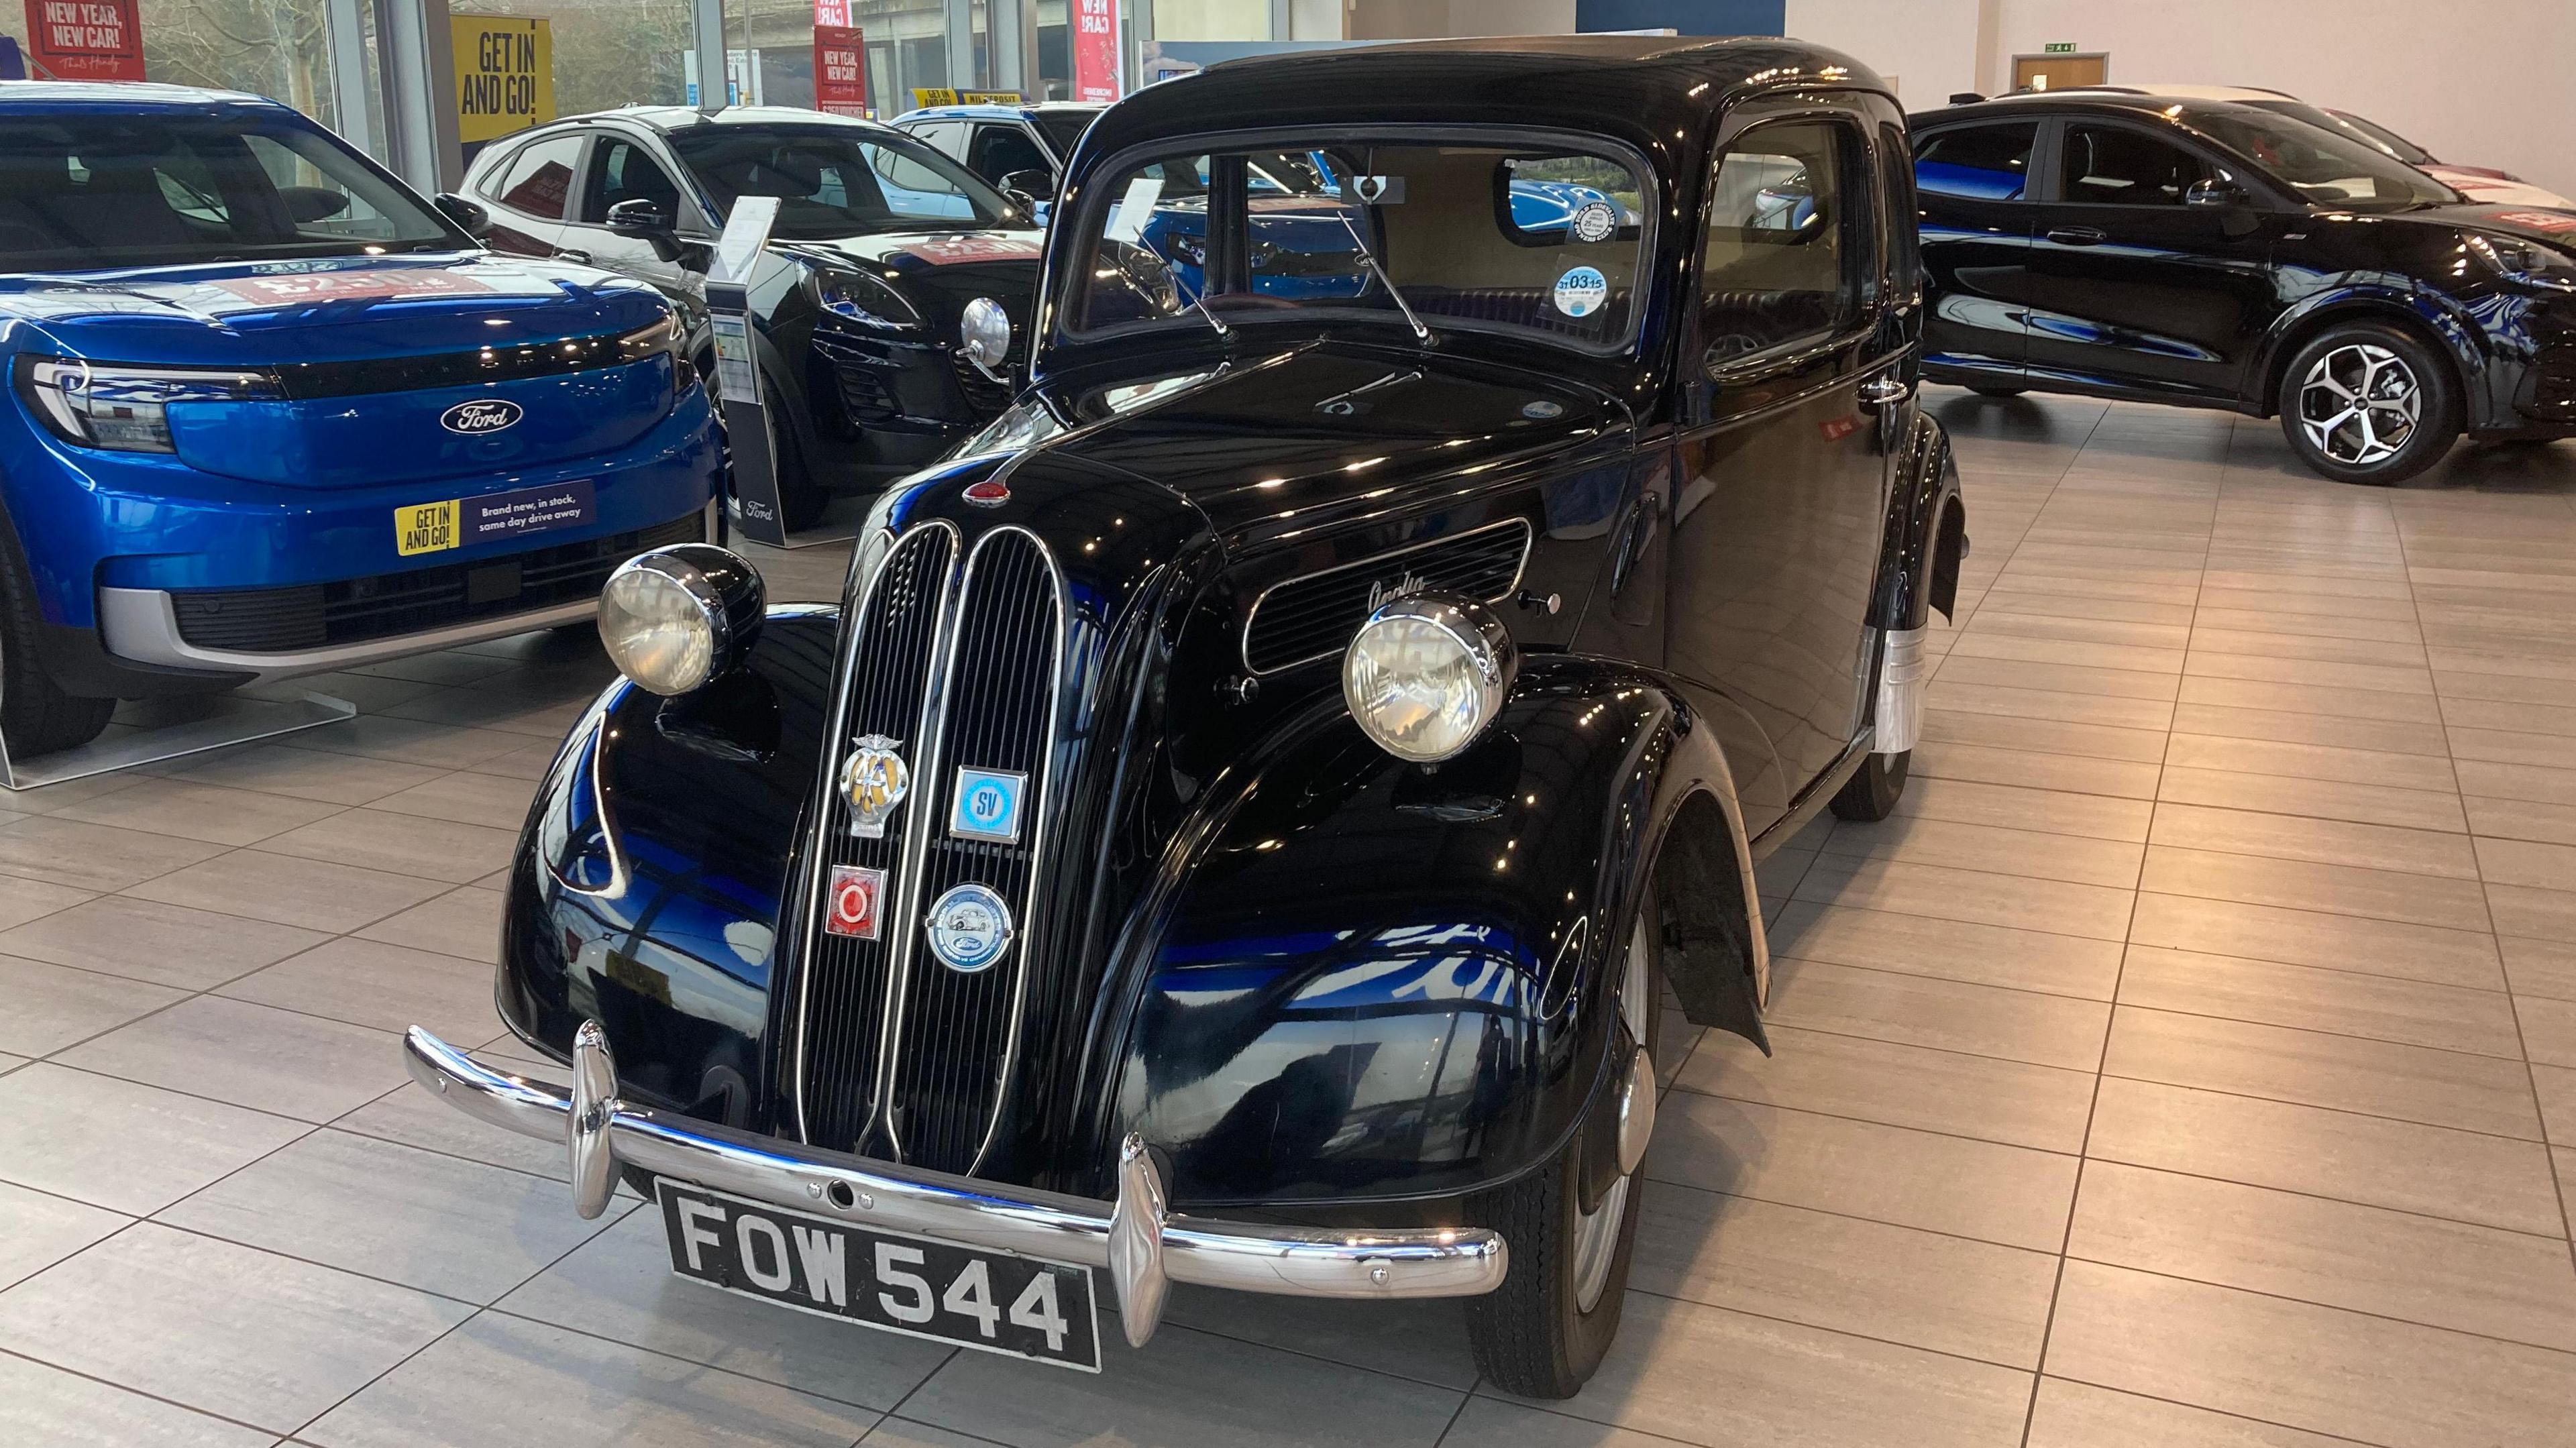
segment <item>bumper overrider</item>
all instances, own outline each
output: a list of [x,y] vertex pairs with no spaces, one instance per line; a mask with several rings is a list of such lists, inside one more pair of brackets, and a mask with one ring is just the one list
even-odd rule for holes
[[837,1217],[866,1227],[1039,1259],[1105,1269],[1114,1289],[1127,1342],[1139,1347],[1154,1335],[1170,1282],[1299,1297],[1377,1299],[1473,1296],[1499,1288],[1509,1265],[1506,1243],[1492,1231],[1472,1227],[1362,1231],[1204,1219],[1169,1211],[1161,1176],[1140,1137],[1130,1134],[1119,1153],[1117,1200],[1108,1202],[995,1183],[786,1142],[620,1100],[605,1031],[593,1020],[576,1031],[570,1090],[493,1070],[416,1025],[406,1034],[405,1058],[412,1077],[466,1114],[525,1135],[566,1142],[576,1211],[586,1219],[601,1215],[617,1185],[619,1164],[792,1211]]

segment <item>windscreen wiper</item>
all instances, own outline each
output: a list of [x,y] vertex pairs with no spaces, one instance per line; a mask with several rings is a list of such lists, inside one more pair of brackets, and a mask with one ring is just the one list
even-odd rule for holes
[[[1201,289],[1190,291],[1188,307],[1197,311],[1210,325],[1221,339],[1231,341],[1233,334],[1232,327],[1221,321],[1205,303],[1205,291]],[[1184,290],[1184,285],[1177,269],[1170,269],[1170,276],[1176,291]],[[1172,266],[1167,259],[1166,264],[1168,270]]]
[[1351,238],[1359,255],[1399,309],[1420,342],[1427,346],[1433,342],[1432,333],[1414,311],[1378,261],[1352,222],[1347,211],[1343,211],[1337,216]]

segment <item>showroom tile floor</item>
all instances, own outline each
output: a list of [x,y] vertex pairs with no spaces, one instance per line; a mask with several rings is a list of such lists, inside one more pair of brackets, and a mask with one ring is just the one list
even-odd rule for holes
[[[2471,450],[2404,490],[2345,488],[2298,474],[2268,423],[2061,399],[1995,404],[1944,391],[1933,402],[1958,435],[1977,545],[1901,815],[1879,827],[1816,827],[1763,867],[1777,951],[1772,1060],[1716,1035],[1675,1056],[1621,1343],[1582,1397],[1539,1407],[1479,1390],[1453,1305],[1361,1309],[1184,1293],[1153,1345],[1086,1377],[762,1309],[667,1277],[654,1224],[623,1201],[599,1224],[569,1214],[558,1150],[475,1126],[405,1082],[394,1033],[416,1021],[463,1042],[502,1038],[488,1000],[499,877],[534,777],[605,667],[579,642],[525,638],[330,679],[368,712],[351,724],[135,776],[0,799],[0,1442],[16,1445],[978,1444],[1927,1445],[2457,1445],[2567,1441],[2576,1404],[2576,1287],[2566,1208],[2576,1157],[2576,449]],[[841,549],[764,556],[779,597],[834,593]]]

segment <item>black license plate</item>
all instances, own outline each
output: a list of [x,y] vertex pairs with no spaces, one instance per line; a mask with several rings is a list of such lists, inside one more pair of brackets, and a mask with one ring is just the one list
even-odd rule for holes
[[881,1329],[1092,1372],[1101,1371],[1098,1329],[1090,1269],[886,1232],[771,1207],[667,1179],[656,1179],[674,1273],[744,1295]]

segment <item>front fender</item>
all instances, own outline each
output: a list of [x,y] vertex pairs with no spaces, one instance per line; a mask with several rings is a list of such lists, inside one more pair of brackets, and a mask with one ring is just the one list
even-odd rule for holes
[[[1201,832],[1173,907],[1141,968],[1116,1076],[1115,1131],[1137,1130],[1170,1161],[1174,1204],[1333,1205],[1448,1198],[1489,1187],[1552,1159],[1607,1078],[1615,1010],[1601,985],[1627,938],[1665,832],[1691,830],[1699,858],[1727,858],[1740,899],[1752,900],[1731,781],[1708,734],[1658,678],[1629,666],[1583,658],[1531,658],[1496,724],[1468,753],[1430,770],[1398,761],[1367,740],[1335,697],[1291,717],[1252,751],[1265,765],[1206,806],[1218,819]],[[1704,1001],[1734,989],[1749,1019],[1759,970],[1740,970]],[[1729,927],[1759,955],[1759,916]]]
[[509,875],[496,1003],[521,1038],[559,1059],[568,1056],[574,1030],[586,1017],[601,1020],[624,1068],[620,1089],[645,1100],[737,1126],[748,1124],[761,1084],[783,900],[820,749],[839,610],[800,605],[772,609],[745,665],[686,697],[663,699],[619,679],[578,722],[538,790]]
[[1917,410],[1894,463],[1892,489],[1870,624],[1886,633],[1923,628],[1934,608],[1948,618],[1954,609],[1960,562],[1967,548],[1958,471],[1946,432],[1937,421]]

